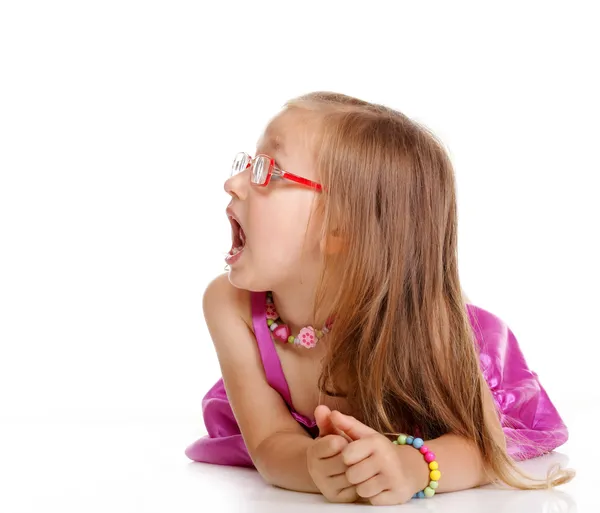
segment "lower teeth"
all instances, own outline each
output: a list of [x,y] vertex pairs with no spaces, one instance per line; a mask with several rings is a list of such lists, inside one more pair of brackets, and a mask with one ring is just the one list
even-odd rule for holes
[[241,251],[242,251],[243,247],[244,246],[242,246],[234,248],[231,250],[231,254],[232,256],[235,255]]

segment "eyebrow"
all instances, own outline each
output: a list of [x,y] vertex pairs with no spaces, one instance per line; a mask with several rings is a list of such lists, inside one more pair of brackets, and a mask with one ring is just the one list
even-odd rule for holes
[[[283,142],[283,138],[279,135],[267,135],[264,140],[262,147],[266,149],[268,154],[273,157],[275,157],[278,155],[286,155],[285,148]],[[261,138],[257,142],[257,148],[260,146]]]

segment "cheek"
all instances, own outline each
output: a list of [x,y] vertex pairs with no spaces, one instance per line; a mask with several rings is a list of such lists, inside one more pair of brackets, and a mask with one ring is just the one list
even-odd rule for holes
[[315,243],[314,236],[311,237],[311,230],[307,230],[308,219],[298,216],[292,219],[280,217],[275,218],[270,225],[267,235],[266,244],[270,252],[274,255],[278,255],[280,260],[294,261],[298,259],[302,253],[309,253],[313,252]]
[[267,253],[272,263],[288,264],[296,263],[304,251],[305,257],[319,251],[319,241],[320,229],[317,225],[316,215],[310,215],[313,211],[313,199],[303,191],[287,191],[274,191],[268,198],[261,198],[253,203],[249,218],[252,229],[252,249],[260,254]]
[[289,222],[289,219],[275,218],[271,222],[267,231],[264,236],[262,243],[269,253],[280,261],[284,260],[291,261],[295,260],[300,254],[304,243],[305,233],[305,228],[300,219],[295,223]]
[[289,206],[284,215],[278,216],[277,223],[277,230],[281,237],[283,237],[289,245],[290,249],[293,248],[300,249],[304,245],[306,251],[314,245],[317,229],[314,216],[311,217],[311,206],[302,204],[293,209]]

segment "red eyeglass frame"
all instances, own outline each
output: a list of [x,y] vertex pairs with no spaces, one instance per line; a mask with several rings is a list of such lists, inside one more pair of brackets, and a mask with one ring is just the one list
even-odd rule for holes
[[267,187],[273,174],[292,181],[297,183],[314,189],[320,192],[323,190],[323,185],[308,179],[283,170],[276,166],[273,158],[265,154],[259,154],[253,157],[244,152],[240,152],[245,154],[247,158],[247,164],[245,169],[251,167],[255,159],[260,156],[265,157],[269,160],[270,163],[265,182],[262,184],[255,182],[251,182],[255,185],[263,187]]

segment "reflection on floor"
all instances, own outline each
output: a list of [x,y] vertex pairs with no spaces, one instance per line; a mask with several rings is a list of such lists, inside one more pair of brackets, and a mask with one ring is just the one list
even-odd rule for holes
[[[131,422],[116,419],[99,421],[45,420],[23,422],[0,417],[0,511],[10,513],[36,513],[41,511],[123,513],[142,512],[213,513],[243,512],[264,513],[308,513],[312,511],[344,512],[375,511],[371,505],[329,505],[320,495],[291,492],[266,485],[258,473],[253,470],[202,464],[188,460],[183,452],[188,443],[199,435],[197,427],[185,422],[167,423],[167,415],[159,416],[154,421],[142,420]],[[557,453],[524,463],[525,468],[535,475],[543,475],[551,463],[558,462],[576,469],[578,474],[575,480],[555,491],[539,491],[527,492],[495,489],[491,487],[437,495],[433,499],[409,501],[400,511],[456,512],[555,513],[600,512],[600,501],[594,474],[598,457],[593,458],[596,444],[588,438],[589,445],[575,437]]]

